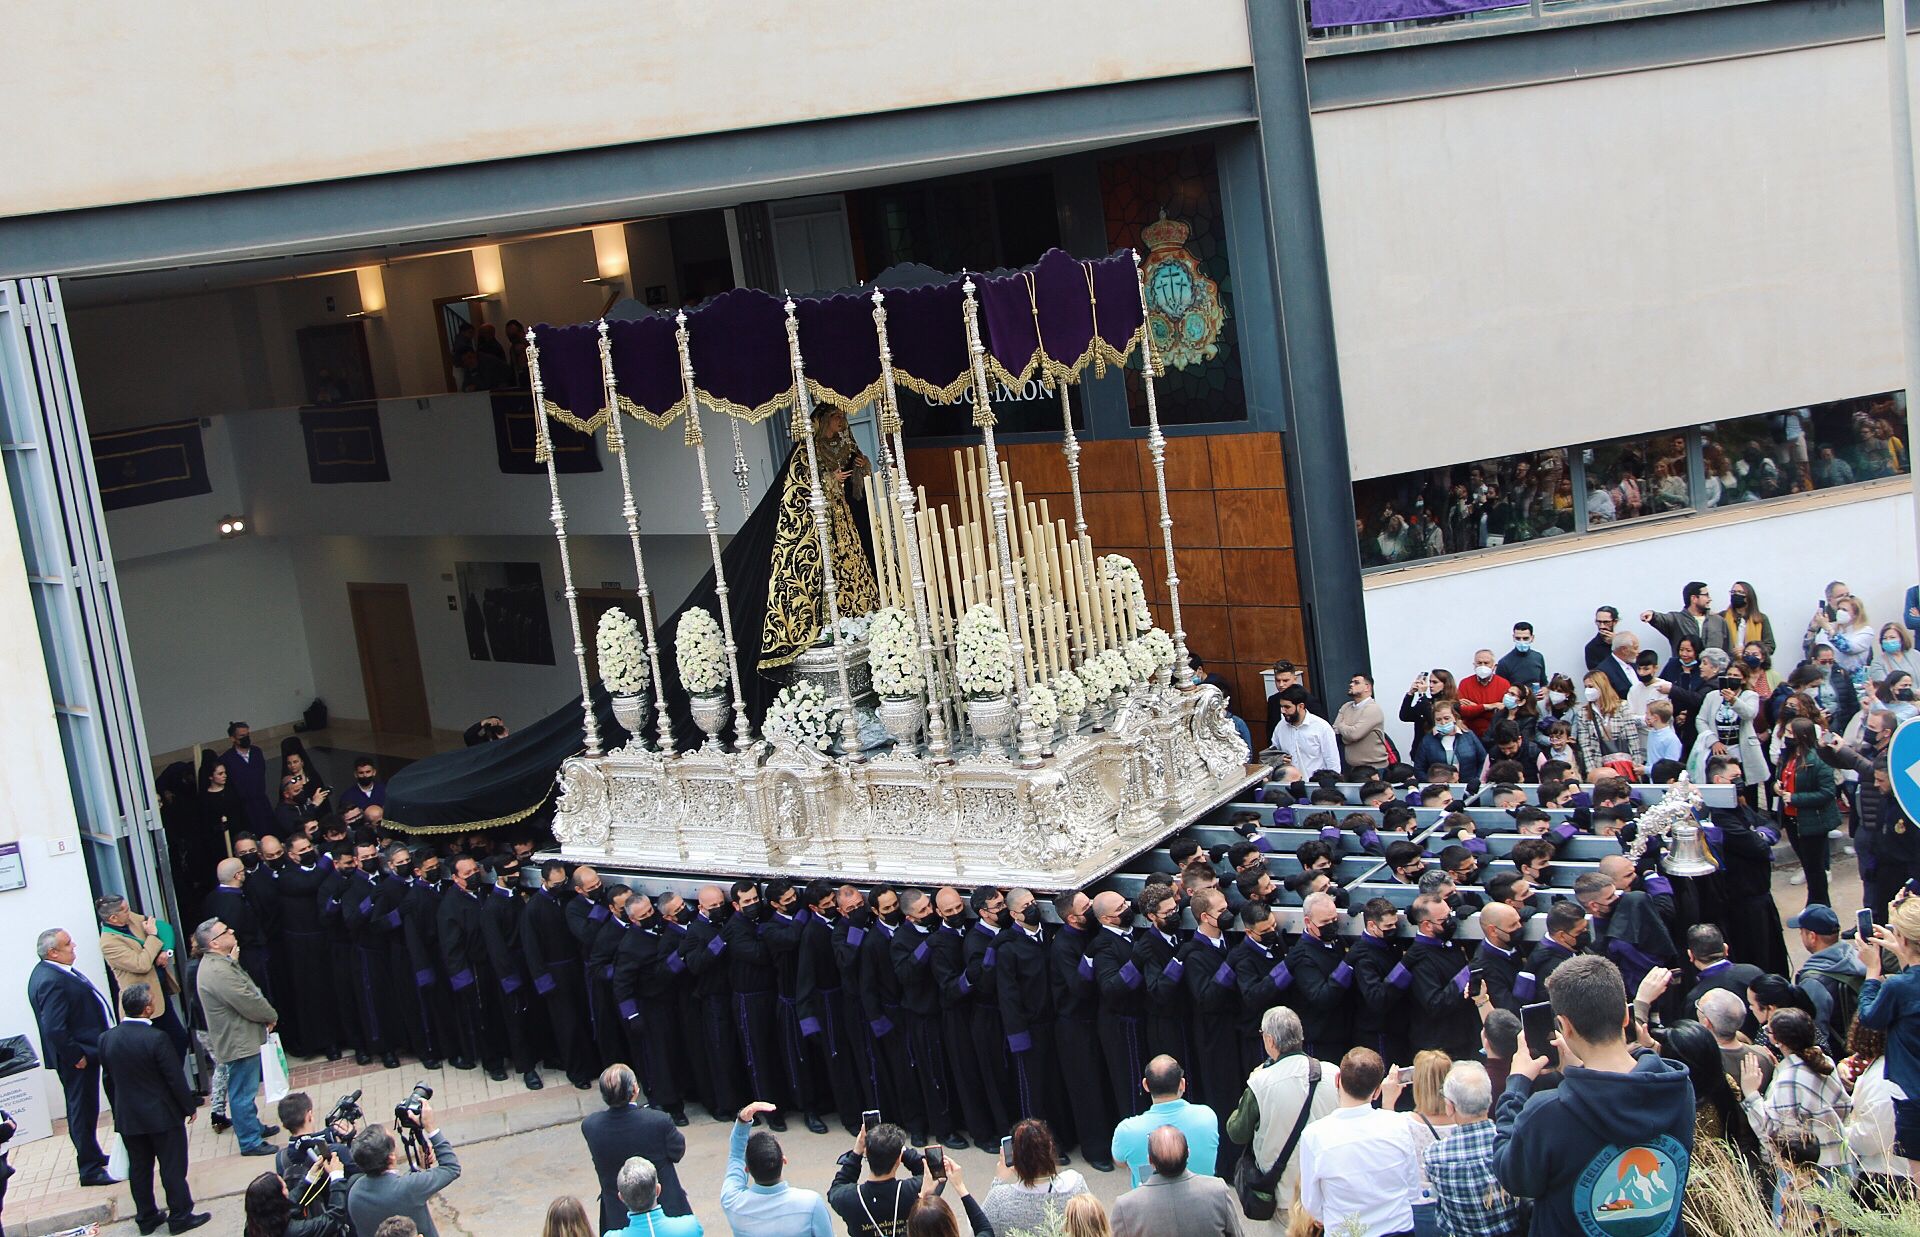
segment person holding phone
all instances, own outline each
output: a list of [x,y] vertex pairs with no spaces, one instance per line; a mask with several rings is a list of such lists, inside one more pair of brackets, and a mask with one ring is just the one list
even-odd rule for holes
[[994,1182],[981,1206],[985,1217],[996,1232],[1048,1231],[1048,1224],[1058,1225],[1069,1199],[1088,1192],[1084,1178],[1073,1168],[1062,1168],[1051,1130],[1044,1121],[1029,1119],[1016,1123],[1010,1136],[1003,1139],[1001,1160]]
[[956,1222],[951,1203],[943,1203],[940,1196],[950,1184],[965,1214],[965,1232],[977,1237],[994,1237],[995,1230],[965,1184],[962,1168],[958,1161],[947,1158],[943,1146],[929,1146],[925,1151],[928,1172],[922,1180],[921,1189],[904,1229],[905,1237],[962,1237],[963,1229]]
[[848,1237],[898,1237],[906,1231],[906,1221],[918,1205],[927,1161],[919,1149],[908,1145],[907,1132],[893,1123],[882,1122],[869,1129],[863,1127],[850,1150],[842,1154],[827,1195],[828,1204],[844,1223]]

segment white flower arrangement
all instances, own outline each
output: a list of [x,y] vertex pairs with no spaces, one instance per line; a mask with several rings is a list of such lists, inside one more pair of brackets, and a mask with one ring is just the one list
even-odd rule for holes
[[712,614],[704,608],[694,607],[681,616],[676,627],[676,663],[682,685],[690,695],[708,695],[718,691],[727,684],[729,677],[720,628]]
[[603,613],[598,621],[595,637],[600,676],[608,691],[615,695],[634,695],[646,690],[650,680],[649,666],[637,622],[617,605]]
[[918,649],[918,639],[912,622],[900,608],[888,606],[872,614],[868,632],[869,662],[874,688],[881,696],[892,699],[918,698],[925,685]]
[[1150,654],[1156,667],[1171,667],[1175,660],[1175,648],[1172,638],[1165,630],[1156,626],[1150,628],[1135,641],[1144,645]]
[[855,616],[843,615],[823,633],[828,638],[828,642],[845,642],[856,643],[868,638],[871,620],[869,616]]
[[1079,676],[1070,669],[1056,676],[1051,685],[1060,713],[1072,717],[1084,714],[1087,703],[1087,691]]
[[1099,567],[1104,577],[1112,582],[1121,595],[1122,603],[1129,608],[1138,627],[1145,628],[1151,626],[1152,616],[1146,598],[1143,580],[1136,565],[1127,556],[1115,553],[1104,556],[1099,560]]
[[797,747],[825,751],[831,746],[838,712],[828,700],[825,690],[817,684],[803,681],[784,688],[777,694],[765,717],[763,732],[770,738],[787,742]]
[[1010,639],[992,606],[980,602],[966,612],[956,630],[956,678],[963,693],[968,697],[981,698],[1003,695],[1013,683],[1013,672]]
[[1125,645],[1122,651],[1127,663],[1130,676],[1134,681],[1144,683],[1151,678],[1156,667],[1152,652],[1142,638],[1136,637]]
[[1029,684],[1028,701],[1031,717],[1036,727],[1043,732],[1051,730],[1059,719],[1060,710],[1054,691],[1044,683],[1034,682]]
[[1100,653],[1096,659],[1102,667],[1108,687],[1106,695],[1127,687],[1131,680],[1131,670],[1125,656],[1120,649],[1110,648]]
[[1096,655],[1087,659],[1076,671],[1076,676],[1083,684],[1087,700],[1096,704],[1103,701],[1112,693],[1114,685],[1107,680],[1106,669]]

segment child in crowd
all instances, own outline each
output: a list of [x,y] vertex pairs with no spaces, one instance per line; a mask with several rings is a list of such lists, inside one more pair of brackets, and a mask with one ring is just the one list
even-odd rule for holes
[[1674,711],[1671,702],[1663,698],[1650,700],[1646,706],[1647,744],[1646,760],[1649,767],[1662,760],[1682,761],[1683,747],[1673,725]]
[[1547,727],[1547,746],[1540,774],[1543,779],[1553,775],[1548,772],[1546,765],[1550,763],[1559,763],[1564,770],[1575,767],[1572,724],[1564,720],[1556,720]]

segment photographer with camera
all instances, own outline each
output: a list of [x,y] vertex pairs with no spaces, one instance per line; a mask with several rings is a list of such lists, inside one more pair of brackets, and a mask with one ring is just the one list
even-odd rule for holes
[[346,1170],[340,1157],[329,1150],[313,1165],[313,1174],[322,1185],[315,1195],[322,1200],[318,1206],[303,1210],[293,1195],[295,1186],[277,1173],[263,1173],[249,1184],[244,1195],[245,1219],[244,1237],[353,1237],[348,1212]]
[[414,1170],[400,1173],[401,1144],[389,1130],[374,1123],[354,1139],[350,1156],[362,1174],[348,1187],[348,1211],[355,1231],[374,1234],[385,1219],[399,1215],[412,1221],[422,1237],[439,1237],[426,1202],[461,1176],[461,1166],[449,1142],[440,1131],[430,1104],[431,1090],[421,1083],[395,1110],[395,1126],[407,1144],[407,1157]]
[[360,1090],[341,1096],[323,1122],[316,1124],[313,1101],[305,1092],[291,1092],[277,1104],[278,1119],[288,1136],[288,1144],[276,1155],[276,1171],[284,1179],[296,1218],[304,1218],[325,1207],[328,1188],[325,1175],[316,1172],[314,1167],[329,1157],[348,1174],[357,1174],[358,1169],[350,1164],[350,1145],[356,1133],[355,1125],[363,1115],[358,1103]]
[[[918,1203],[927,1158],[918,1148],[908,1145],[907,1133],[897,1125],[882,1122],[862,1129],[852,1148],[838,1159],[838,1170],[828,1190],[828,1204],[845,1224],[849,1237],[904,1237],[907,1219]],[[867,1169],[864,1177],[860,1176],[863,1160]]]

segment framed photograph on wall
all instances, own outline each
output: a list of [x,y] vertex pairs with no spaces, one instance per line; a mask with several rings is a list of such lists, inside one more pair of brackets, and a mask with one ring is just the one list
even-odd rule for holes
[[535,562],[457,562],[455,571],[470,659],[544,665],[556,664],[540,565]]

